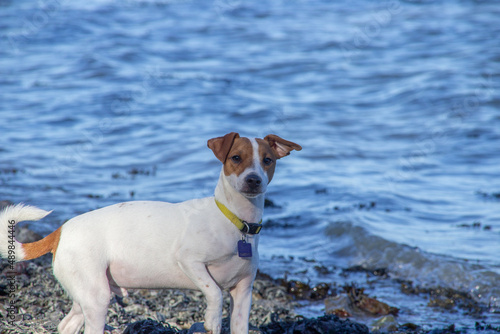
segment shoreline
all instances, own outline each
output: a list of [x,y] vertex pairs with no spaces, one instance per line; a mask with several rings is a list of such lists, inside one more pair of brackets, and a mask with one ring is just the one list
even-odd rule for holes
[[[250,319],[251,333],[285,333],[291,328],[336,328],[341,332],[356,334],[369,332],[368,327],[361,322],[370,323],[370,332],[413,333],[468,333],[462,329],[455,329],[453,324],[443,328],[429,330],[411,323],[399,324],[396,319],[399,310],[365,294],[364,288],[348,282],[349,278],[346,275],[344,286],[336,289],[325,283],[314,286],[295,280],[277,279],[259,271],[254,284]],[[49,253],[37,259],[12,265],[7,259],[0,258],[0,334],[13,333],[57,333],[57,325],[71,308],[71,301],[55,278],[52,272],[52,258]],[[155,333],[186,333],[193,324],[202,322],[206,305],[203,294],[199,291],[170,289],[152,290],[131,290],[126,297],[112,296],[108,310],[105,333],[111,334],[132,333],[148,333],[147,328],[155,328]],[[478,315],[483,311],[480,306],[463,293],[449,289],[424,289],[412,286],[412,282],[401,282],[402,288],[407,295],[429,294],[435,297],[435,306],[446,309],[452,303]],[[306,303],[324,303],[325,314],[315,318],[304,318],[298,310]],[[41,239],[41,236],[26,227],[16,227],[16,239],[22,242],[31,242]],[[360,267],[345,268],[345,273],[360,273],[369,276],[387,277],[388,273],[384,269],[370,270]],[[475,332],[488,333],[500,333],[500,326],[477,321]],[[223,318],[228,317],[229,303],[229,294],[224,292]],[[227,320],[222,333],[228,332]],[[294,333],[308,333],[302,330]],[[170,327],[177,330],[166,330]]]
[[[70,310],[71,301],[53,275],[50,254],[37,259],[17,264],[14,273],[10,270],[6,259],[0,259],[0,334],[13,333],[33,333],[48,334],[57,333],[57,325]],[[106,334],[137,333],[146,333],[154,327],[156,333],[186,333],[193,324],[203,321],[203,316],[206,306],[202,292],[189,290],[160,289],[162,290],[129,290],[129,295],[125,297],[112,296],[108,310]],[[350,333],[370,333],[367,326],[345,317],[352,309],[348,309],[349,303],[344,303],[345,308],[339,307],[328,315],[310,319],[304,318],[296,312],[299,298],[297,294],[311,293],[318,290],[297,289],[301,282],[290,281],[286,284],[259,272],[254,284],[253,299],[250,320],[252,334],[263,333],[285,333],[291,328],[295,328],[295,333],[309,333],[299,329],[317,326],[323,328],[342,328],[339,332]],[[452,325],[442,329],[424,330],[420,327],[412,324],[394,326],[394,317],[398,312],[389,307],[387,315],[380,318],[379,323],[387,323],[377,330],[370,329],[372,333],[380,332],[403,333],[430,333],[434,334],[449,333],[466,333]],[[326,294],[321,296],[302,300],[324,300],[328,309],[328,300],[345,300],[346,295],[340,294],[334,296]],[[478,324],[475,330],[487,333],[500,332],[500,327],[495,327],[490,324]],[[7,293],[8,286],[7,277],[14,277],[18,289],[12,296]],[[7,307],[12,302],[18,312],[15,316],[14,326],[8,323],[9,311]],[[375,299],[367,297],[364,301],[371,302],[370,306],[382,312],[385,306],[382,302],[374,303]],[[223,318],[228,317],[229,301],[228,293],[224,292],[224,305]],[[227,323],[222,333],[228,333]],[[356,289],[355,293],[363,293],[362,289]],[[169,326],[176,330],[168,330]]]

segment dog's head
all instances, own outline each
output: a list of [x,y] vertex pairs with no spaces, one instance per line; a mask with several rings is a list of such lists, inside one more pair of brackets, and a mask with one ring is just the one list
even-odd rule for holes
[[231,185],[235,190],[247,197],[255,197],[265,192],[268,184],[273,177],[276,164],[276,160],[288,155],[293,150],[299,151],[303,148],[299,145],[271,134],[262,139],[252,139],[240,137],[238,133],[232,132],[222,137],[219,137],[208,140],[207,146],[213,151],[215,155],[224,165],[223,170]]

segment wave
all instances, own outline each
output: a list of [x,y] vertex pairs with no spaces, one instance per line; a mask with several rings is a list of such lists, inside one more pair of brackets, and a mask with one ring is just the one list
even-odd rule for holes
[[413,281],[416,284],[423,286],[440,286],[457,290],[467,292],[477,301],[488,306],[490,312],[500,312],[500,275],[482,265],[465,260],[423,251],[419,248],[393,242],[372,234],[362,227],[346,221],[330,222],[324,231],[326,235],[336,246],[329,254],[346,258],[350,265],[368,268],[387,268],[393,278]]

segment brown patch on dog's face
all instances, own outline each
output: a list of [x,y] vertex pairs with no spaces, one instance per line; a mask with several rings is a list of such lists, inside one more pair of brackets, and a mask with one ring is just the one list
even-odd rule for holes
[[239,137],[238,133],[233,132],[221,137],[213,138],[207,141],[207,145],[213,151],[215,155],[223,164],[223,174],[230,185],[237,191],[245,196],[250,198],[258,196],[266,191],[267,186],[273,178],[277,160],[287,155],[293,150],[301,150],[301,146],[271,134],[262,139],[257,138],[253,139]]
[[207,141],[207,145],[213,152],[216,157],[223,163],[225,163],[228,153],[232,146],[235,139],[239,138],[239,134],[235,132],[231,132],[222,137],[212,138]]
[[268,177],[268,183],[270,183],[273,177],[275,170],[277,157],[267,141],[262,139],[255,139],[259,145],[259,153],[260,163],[264,171]]
[[246,170],[252,166],[253,162],[253,150],[251,142],[248,138],[236,138],[227,156],[224,166],[224,174],[227,176],[234,174],[238,176],[242,174]]

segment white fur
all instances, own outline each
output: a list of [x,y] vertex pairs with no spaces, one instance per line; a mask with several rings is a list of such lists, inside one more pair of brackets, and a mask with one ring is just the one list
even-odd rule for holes
[[111,291],[118,292],[120,288],[184,288],[202,290],[207,300],[206,327],[216,333],[220,333],[222,310],[222,289],[230,289],[235,302],[245,308],[233,314],[233,333],[248,333],[248,316],[251,300],[251,286],[258,265],[257,238],[250,237],[249,241],[253,243],[254,256],[248,260],[237,256],[237,243],[241,238],[241,234],[218,209],[212,197],[175,204],[160,202],[137,201],[113,205],[75,217],[63,225],[60,241],[53,266],[57,278],[83,312],[70,316],[80,320],[65,319],[59,327],[61,333],[76,333],[76,326],[66,330],[65,323],[76,322],[81,327],[86,310],[91,316],[85,318],[85,334],[102,333]]

